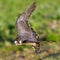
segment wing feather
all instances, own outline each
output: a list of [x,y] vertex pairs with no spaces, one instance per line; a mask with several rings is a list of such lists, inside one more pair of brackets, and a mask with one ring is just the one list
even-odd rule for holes
[[22,33],[24,29],[26,31],[31,31],[31,29],[29,25],[28,20],[32,13],[35,9],[36,7],[36,3],[34,2],[30,7],[26,9],[26,10],[18,19],[16,23],[18,32],[19,34],[21,30]]
[[30,7],[25,10],[25,12],[23,12],[21,16],[18,18],[17,23],[20,21],[25,21],[26,20],[27,22],[32,13],[35,9],[36,7],[36,3],[34,2]]
[[35,9],[36,7],[36,3],[34,2],[22,15],[18,18],[17,22],[17,26],[18,34],[23,41],[27,40],[28,41],[32,41],[37,42],[36,36],[34,35],[36,35],[35,32],[34,33],[29,25],[28,20],[32,13]]

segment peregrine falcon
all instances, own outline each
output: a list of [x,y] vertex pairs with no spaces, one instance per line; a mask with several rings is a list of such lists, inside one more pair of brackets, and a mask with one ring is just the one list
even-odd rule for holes
[[17,37],[14,41],[16,45],[23,45],[24,44],[31,45],[35,48],[35,52],[38,52],[39,54],[40,50],[39,37],[33,29],[33,27],[32,29],[29,23],[29,18],[34,10],[35,10],[36,6],[36,2],[33,2],[35,3],[31,3],[33,4],[25,10],[18,18],[16,22],[17,31],[18,33],[17,32]]

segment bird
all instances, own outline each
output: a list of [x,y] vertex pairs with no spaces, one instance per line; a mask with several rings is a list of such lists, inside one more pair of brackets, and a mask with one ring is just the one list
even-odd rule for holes
[[38,35],[33,29],[30,25],[29,23],[29,19],[33,12],[36,8],[36,2],[34,2],[30,5],[32,6],[30,6],[20,15],[16,21],[17,35],[16,39],[14,41],[15,44],[18,45],[24,45],[24,44],[28,45],[32,45],[34,48],[36,53],[39,53],[40,52],[40,48],[39,37]]

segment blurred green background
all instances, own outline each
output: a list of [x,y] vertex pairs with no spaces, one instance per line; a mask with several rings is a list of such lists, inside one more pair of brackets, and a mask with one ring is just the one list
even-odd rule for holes
[[[19,53],[19,51],[23,51],[23,48],[25,47],[25,49],[29,48],[30,49],[32,48],[29,46],[19,46],[15,46],[14,42],[13,42],[17,35],[16,24],[17,16],[18,18],[19,14],[22,14],[28,6],[29,6],[35,1],[36,1],[37,7],[36,9],[30,18],[30,24],[32,28],[33,26],[33,28],[37,33],[41,39],[42,40],[49,41],[60,42],[60,0],[0,0],[0,51],[1,49],[0,55],[3,54],[0,59],[0,60],[4,60],[6,59],[2,59],[3,57],[4,55],[5,57],[4,53],[4,51],[6,55],[9,55],[10,53],[9,54],[7,53],[11,51],[16,52],[16,50],[18,55]],[[13,60],[13,59],[10,59],[11,55],[8,59],[7,57],[6,60]],[[29,56],[31,57],[28,56],[29,58],[32,57],[34,56]],[[14,60],[16,60],[18,58],[14,59]],[[23,59],[19,59],[17,60],[21,60]],[[29,59],[26,59],[26,60],[30,60]],[[15,57],[14,54],[13,56]],[[32,60],[34,59],[30,59],[31,60]],[[52,60],[54,59],[49,59]],[[38,60],[37,58],[36,60]],[[24,59],[24,56],[23,57]]]

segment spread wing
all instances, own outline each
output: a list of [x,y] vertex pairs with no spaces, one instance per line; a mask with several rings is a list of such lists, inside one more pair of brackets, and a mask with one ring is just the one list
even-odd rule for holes
[[36,6],[36,5],[35,1],[23,14],[19,17],[16,23],[18,32],[18,36],[20,37],[22,41],[26,41],[29,42],[29,41],[33,42],[37,42],[36,35],[35,37],[35,32],[33,32],[28,22],[29,18],[34,10],[35,10]]
[[32,13],[35,9],[36,7],[36,3],[34,2],[31,6],[26,9],[18,19],[17,21],[25,21],[26,20],[27,22]]
[[22,33],[23,30],[30,31],[31,29],[29,27],[29,23],[28,22],[29,18],[34,10],[35,10],[36,6],[36,3],[35,2],[24,12],[23,13],[18,19],[16,23],[17,24],[18,32],[18,34],[20,30]]

